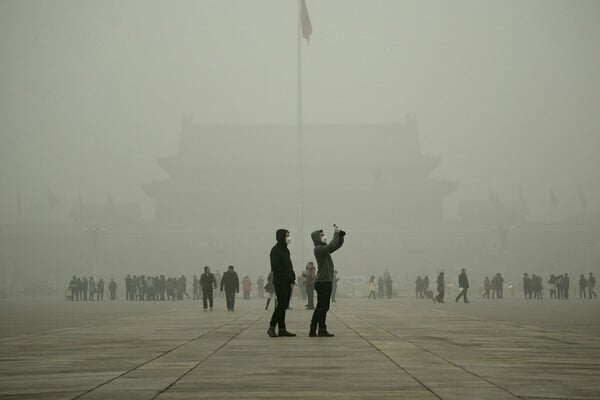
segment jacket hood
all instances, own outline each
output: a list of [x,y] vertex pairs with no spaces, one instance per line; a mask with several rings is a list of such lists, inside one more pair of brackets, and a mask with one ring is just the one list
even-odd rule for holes
[[286,237],[286,236],[289,231],[285,229],[278,229],[276,232],[276,240],[278,244],[282,245],[287,248]]
[[315,246],[315,247],[323,245],[322,241],[321,240],[321,236],[322,230],[316,230],[311,233],[311,237]]

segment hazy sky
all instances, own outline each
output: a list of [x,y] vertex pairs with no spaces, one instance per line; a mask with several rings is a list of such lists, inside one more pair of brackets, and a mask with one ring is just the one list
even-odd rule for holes
[[[192,114],[196,123],[296,122],[296,0],[128,1],[0,1],[0,6],[0,222],[13,222],[17,212],[16,197],[20,191],[23,209],[47,209],[46,192],[50,187],[69,209],[80,188],[86,200],[104,201],[110,192],[115,201],[141,201],[149,217],[152,203],[140,189],[140,183],[165,177],[155,159],[176,152],[182,114]],[[418,115],[423,153],[442,156],[442,163],[433,176],[459,182],[459,188],[446,202],[447,217],[455,216],[459,200],[487,200],[490,187],[500,198],[516,200],[521,186],[535,218],[557,218],[579,211],[578,184],[584,189],[589,209],[599,209],[600,189],[597,171],[600,164],[600,1],[409,1],[307,0],[313,28],[310,46],[303,44],[304,122],[379,123],[402,122],[408,112]],[[558,198],[559,208],[551,208],[548,192],[551,184]]]

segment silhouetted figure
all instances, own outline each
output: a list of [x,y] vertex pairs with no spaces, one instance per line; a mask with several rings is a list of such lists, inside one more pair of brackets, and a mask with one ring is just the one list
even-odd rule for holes
[[483,298],[491,299],[490,298],[490,292],[492,288],[492,284],[488,276],[486,276],[484,280],[484,291]]
[[504,279],[499,272],[494,277],[491,281],[492,285],[492,299],[496,298],[498,299],[502,299],[503,297],[503,287]]
[[467,296],[467,293],[469,286],[468,278],[467,277],[465,268],[462,268],[460,273],[458,277],[460,291],[458,295],[455,299],[457,303],[462,296],[464,303],[469,303]]
[[334,266],[331,254],[343,246],[344,240],[345,232],[335,225],[333,239],[328,244],[323,230],[315,230],[311,235],[314,245],[314,253],[318,268],[315,284],[315,290],[317,293],[317,303],[311,321],[309,335],[311,337],[319,336],[324,337],[330,337],[335,335],[328,332],[326,324],[326,316],[330,307],[330,303],[334,276]]
[[551,274],[547,283],[548,284],[550,299],[556,299],[557,297],[557,278],[555,275]]
[[585,274],[580,274],[579,285],[579,291],[580,299],[585,299],[586,297],[587,281],[584,275]]
[[88,299],[88,281],[86,277],[84,276],[82,280],[82,288],[83,300],[87,301]]
[[300,274],[298,275],[296,280],[297,286],[299,290],[300,299],[302,300],[306,300],[307,298],[306,277],[306,270],[305,270]]
[[386,269],[383,276],[385,292],[385,295],[387,299],[391,299],[392,295],[393,281],[387,269]]
[[306,290],[308,302],[305,308],[308,310],[314,310],[314,295],[315,287],[314,287],[316,276],[316,269],[313,263],[309,262],[306,267],[304,283],[305,283]]
[[99,301],[103,301],[105,287],[104,289],[104,281],[101,277],[97,283],[97,300]]
[[383,299],[384,297],[384,281],[382,277],[380,276],[378,280],[378,297],[379,299]]
[[[294,336],[296,335],[288,331],[286,327],[285,316],[290,300],[292,287],[291,285],[295,283],[296,279],[288,247],[291,240],[288,229],[278,229],[276,232],[276,243],[272,248],[270,252],[270,258],[271,270],[275,292],[278,300],[271,318],[267,333],[270,337],[281,336]],[[278,327],[278,335],[274,330]]]
[[235,294],[239,292],[239,279],[237,274],[234,270],[234,268],[231,264],[223,275],[220,282],[220,291],[225,291],[226,303],[228,311],[234,311],[235,303]]
[[373,300],[376,300],[376,297],[377,285],[375,281],[375,277],[376,276],[372,275],[371,276],[368,283],[369,294],[368,299],[369,301],[373,296]]
[[72,301],[78,301],[79,299],[78,286],[77,279],[75,275],[74,275],[69,283],[70,299]]
[[259,300],[264,298],[264,287],[265,283],[262,275],[261,274],[257,280],[257,292]]
[[445,285],[444,276],[444,272],[440,272],[436,280],[437,288],[437,292],[438,292],[437,296],[433,298],[433,302],[442,303],[444,303]]
[[596,280],[592,273],[593,272],[590,272],[588,278],[588,299],[591,299],[592,297],[597,298],[597,293],[596,295],[595,288]]
[[249,300],[252,286],[252,282],[249,277],[250,276],[245,276],[242,281],[243,292],[243,296],[244,300]]
[[113,301],[116,299],[116,295],[117,285],[113,278],[111,278],[111,279],[108,286],[110,298],[111,301]]
[[563,283],[563,293],[564,299],[569,299],[570,280],[570,279],[567,272],[564,274]]
[[415,295],[417,299],[422,298],[422,289],[423,291],[422,284],[422,279],[420,275],[419,275],[416,280],[415,283]]
[[532,285],[532,281],[530,277],[529,277],[527,273],[523,273],[523,288],[525,299],[532,299],[532,289],[533,291]]
[[200,285],[202,289],[203,303],[203,311],[207,311],[207,307],[209,304],[211,312],[213,309],[213,289],[217,289],[217,282],[214,274],[210,273],[210,269],[209,265],[204,267],[204,272],[201,276],[200,281]]
[[94,295],[96,292],[97,287],[96,286],[96,282],[95,282],[93,277],[90,277],[89,281],[88,279],[88,300],[90,301],[94,301]]
[[558,299],[563,299],[564,297],[564,276],[561,274],[557,276],[556,280],[556,284]]

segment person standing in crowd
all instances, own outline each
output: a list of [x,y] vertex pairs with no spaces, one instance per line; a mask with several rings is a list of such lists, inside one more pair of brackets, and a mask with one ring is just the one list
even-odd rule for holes
[[273,274],[274,273],[270,272],[267,278],[267,283],[264,288],[268,295],[265,307],[265,310],[268,310],[269,305],[274,296],[275,288],[273,282]]
[[490,298],[490,292],[492,288],[492,285],[488,275],[486,276],[484,280],[484,291],[483,298],[491,299]]
[[469,303],[467,296],[467,293],[469,286],[468,278],[467,277],[465,268],[462,268],[458,278],[460,291],[458,296],[457,296],[455,300],[457,303],[462,296],[463,298],[464,303]]
[[222,293],[224,289],[225,291],[226,303],[228,311],[234,311],[235,301],[235,294],[239,292],[239,278],[237,274],[234,270],[234,266],[230,265],[227,270],[222,276],[220,283],[220,290]]
[[202,289],[203,301],[203,311],[206,313],[208,304],[211,312],[213,309],[213,289],[217,289],[217,282],[214,274],[210,273],[210,267],[205,265],[204,269],[204,273],[202,274],[199,282]]
[[111,301],[114,301],[116,297],[117,284],[116,283],[112,277],[111,278],[108,287],[110,298]]
[[94,301],[94,295],[96,292],[96,282],[95,282],[93,277],[90,277],[88,281],[88,300],[90,301]]
[[492,286],[492,299],[496,298],[498,299],[502,299],[503,297],[503,286],[504,280],[501,275],[500,273],[495,273],[497,274],[493,277],[491,282]]
[[243,279],[242,283],[243,289],[243,297],[245,300],[249,300],[252,286],[252,282],[249,277],[250,276],[245,276]]
[[318,268],[315,283],[315,290],[317,293],[317,303],[311,320],[309,334],[310,337],[330,337],[335,336],[328,331],[326,324],[326,316],[329,309],[330,305],[334,274],[334,266],[331,254],[343,246],[344,240],[345,232],[338,227],[334,225],[334,236],[329,244],[322,230],[313,231],[311,235],[314,245],[314,253]]
[[82,288],[83,300],[87,301],[88,299],[88,281],[86,277],[84,276],[82,280]]
[[380,276],[378,280],[378,297],[379,299],[383,299],[384,297],[384,281],[382,277]]
[[[288,331],[286,326],[285,317],[286,311],[289,305],[292,287],[296,280],[290,253],[288,246],[291,242],[289,231],[285,229],[278,229],[276,232],[276,243],[271,249],[270,254],[271,272],[273,276],[273,284],[277,298],[277,302],[269,324],[267,334],[271,337],[281,336],[288,337],[296,336],[295,334]],[[278,335],[274,330],[278,327]]]
[[563,283],[563,292],[564,298],[568,300],[569,298],[570,280],[570,279],[567,272],[564,274]]
[[133,300],[132,291],[132,279],[130,275],[128,274],[125,279],[125,288],[126,300]]
[[368,283],[369,294],[368,299],[369,300],[370,300],[372,295],[374,301],[376,298],[377,285],[375,281],[375,277],[376,276],[372,275],[371,276]]
[[303,272],[297,276],[297,286],[299,290],[299,299],[304,300],[308,299],[307,298],[306,277],[306,269],[305,271],[301,271]]
[[336,295],[339,278],[337,276],[338,271],[336,270],[334,270],[333,288],[332,291],[332,297],[331,301],[334,302],[336,302]]
[[77,280],[77,279],[75,275],[74,274],[69,284],[69,290],[71,294],[70,300],[73,301],[78,301],[79,299]]
[[[415,282],[415,294],[417,299],[422,298],[422,279],[420,275],[419,274]],[[369,283],[370,285],[370,282]]]
[[525,299],[532,299],[532,283],[531,279],[526,272],[523,275],[523,288]]
[[385,293],[387,299],[391,299],[392,295],[393,281],[387,269],[386,269],[383,276],[384,281]]
[[257,280],[257,288],[258,298],[260,299],[264,299],[264,284],[265,286],[264,280],[262,275],[261,274]]
[[99,301],[103,301],[104,291],[104,280],[101,278],[100,278],[97,284],[97,300]]
[[584,275],[585,274],[580,274],[579,285],[580,290],[579,291],[580,299],[585,299],[586,297],[587,281]]
[[443,271],[439,273],[436,281],[437,285],[437,292],[438,292],[437,296],[433,298],[433,302],[442,303],[444,303],[445,286],[444,273]]
[[550,299],[556,299],[557,297],[557,287],[556,285],[557,279],[555,275],[551,274],[547,283],[548,284]]
[[587,280],[588,294],[588,299],[592,299],[592,295],[595,298],[593,299],[597,298],[597,293],[596,295],[595,288],[596,280],[592,272],[589,272],[589,275]]
[[304,281],[306,289],[308,304],[304,307],[308,310],[314,310],[314,297],[315,285],[314,287],[316,276],[316,270],[314,266],[313,262],[309,262],[306,267],[305,272],[305,277]]

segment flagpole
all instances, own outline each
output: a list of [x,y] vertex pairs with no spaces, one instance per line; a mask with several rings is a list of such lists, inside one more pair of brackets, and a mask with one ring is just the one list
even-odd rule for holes
[[302,224],[302,171],[303,167],[302,158],[302,149],[303,143],[302,138],[303,134],[302,117],[302,54],[301,49],[302,27],[301,22],[302,4],[302,0],[297,0],[297,7],[298,11],[297,14],[297,237],[296,241],[297,245],[297,262],[300,267],[302,264],[302,250],[304,242]]

